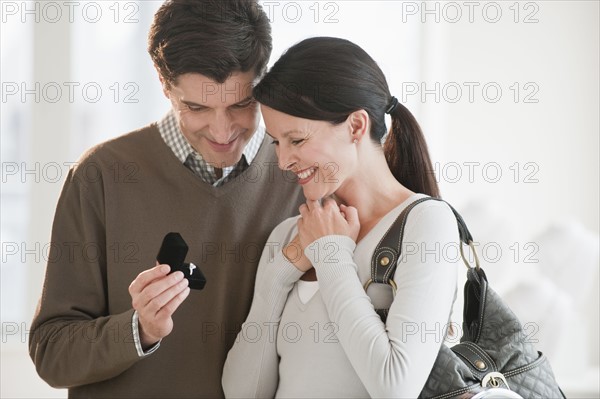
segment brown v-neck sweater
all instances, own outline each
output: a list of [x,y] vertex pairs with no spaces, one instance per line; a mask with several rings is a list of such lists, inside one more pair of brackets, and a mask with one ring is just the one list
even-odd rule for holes
[[[154,397],[222,397],[221,377],[224,360],[250,308],[257,265],[267,238],[275,226],[284,219],[295,214],[303,198],[299,187],[292,177],[279,170],[274,152],[265,139],[251,166],[235,179],[220,187],[214,187],[204,182],[182,165],[162,139],[155,124],[91,148],[69,173],[59,200],[52,231],[52,241],[43,292],[30,334],[30,354],[40,375],[52,386],[69,387],[69,397],[149,398]],[[195,263],[206,276],[206,287],[201,291],[193,290],[173,316],[174,329],[162,342],[157,351],[143,358],[138,357],[132,334],[132,307],[128,287],[139,273],[154,266],[157,253],[164,235],[169,232],[180,232],[190,248],[185,261]]]

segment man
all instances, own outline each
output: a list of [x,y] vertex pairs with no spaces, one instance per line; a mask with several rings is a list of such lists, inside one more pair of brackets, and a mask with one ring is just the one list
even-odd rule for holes
[[[30,354],[41,377],[54,387],[69,387],[69,397],[222,397],[221,374],[224,361],[250,306],[257,264],[269,234],[280,221],[296,213],[301,200],[299,185],[277,170],[277,159],[262,129],[258,127],[258,107],[250,95],[253,85],[264,71],[271,51],[270,22],[255,0],[220,1],[174,0],[166,2],[157,12],[149,36],[149,51],[173,109],[159,122],[97,146],[87,152],[69,174],[59,200],[52,231],[52,244],[42,297],[31,329]],[[186,261],[195,263],[207,278],[205,289],[190,290],[181,272],[169,273],[170,268],[155,261],[163,238],[167,232],[179,232],[190,246]]]

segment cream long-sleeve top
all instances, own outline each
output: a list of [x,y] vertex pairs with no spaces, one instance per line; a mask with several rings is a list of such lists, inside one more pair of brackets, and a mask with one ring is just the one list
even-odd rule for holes
[[[453,303],[456,297],[458,262],[457,252],[459,240],[456,220],[450,208],[443,202],[427,201],[415,207],[407,218],[402,251],[393,280],[397,283],[396,296],[387,285],[371,285],[366,293],[363,286],[370,277],[370,260],[378,243],[403,209],[424,194],[415,194],[392,210],[357,244],[347,236],[333,235],[323,237],[315,241],[304,250],[316,270],[318,289],[307,301],[302,299],[298,289],[302,273],[283,256],[281,249],[295,236],[297,217],[288,219],[275,228],[268,241],[259,264],[252,306],[225,364],[223,378],[223,386],[226,397],[337,397],[417,397],[423,387],[445,338]],[[387,307],[391,304],[387,322],[383,323],[374,309]]]

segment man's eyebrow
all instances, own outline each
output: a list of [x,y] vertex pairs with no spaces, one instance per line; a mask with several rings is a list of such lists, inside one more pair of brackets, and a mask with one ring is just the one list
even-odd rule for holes
[[206,106],[199,104],[196,103],[191,101],[181,100],[180,100],[183,104],[194,107],[202,107],[206,108]]

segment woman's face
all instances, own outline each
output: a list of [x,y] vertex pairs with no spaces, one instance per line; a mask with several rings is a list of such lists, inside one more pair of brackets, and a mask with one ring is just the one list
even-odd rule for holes
[[267,132],[273,139],[280,168],[295,173],[303,189],[305,197],[309,200],[317,200],[329,196],[342,187],[346,179],[354,173],[358,165],[356,146],[353,142],[352,129],[348,120],[336,126],[328,122],[310,120],[292,116],[275,110],[262,104],[261,109]]

